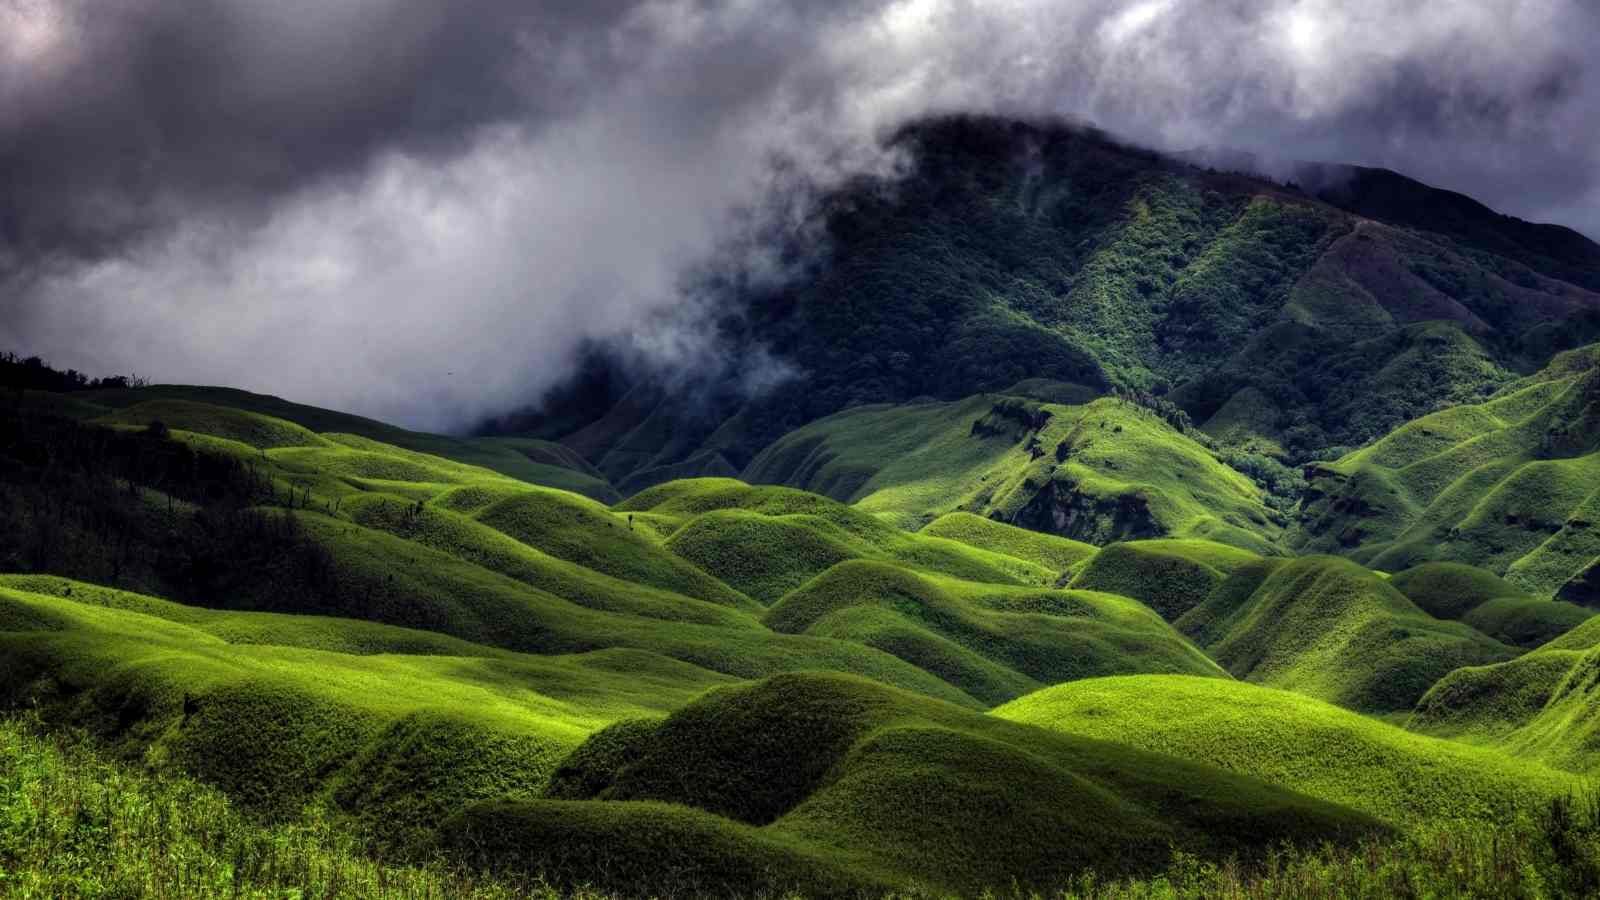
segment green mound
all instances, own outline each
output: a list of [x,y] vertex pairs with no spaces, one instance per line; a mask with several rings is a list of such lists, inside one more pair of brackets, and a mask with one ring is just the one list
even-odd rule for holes
[[[493,571],[588,608],[666,620],[741,627],[749,626],[735,610],[758,614],[761,607],[652,544],[642,548],[619,539],[612,552],[599,557],[574,552],[574,545],[583,546],[578,528],[564,534],[555,548],[569,557],[560,559],[436,502],[419,508],[383,495],[368,495],[343,504],[340,511],[356,523],[450,555],[462,561]],[[627,580],[570,562],[573,556],[628,575],[641,576],[639,580]],[[656,586],[651,581],[671,583],[711,598],[703,601]]]
[[1134,598],[1155,610],[1169,621],[1174,621],[1204,601],[1224,581],[1225,572],[1255,559],[1252,555],[1233,548],[1202,541],[1137,541],[1114,544],[1100,551],[1075,574],[1068,585],[1074,589],[1107,592]]
[[1510,645],[1531,649],[1562,635],[1594,616],[1595,612],[1569,603],[1545,600],[1529,596],[1515,586],[1485,570],[1457,563],[1427,563],[1394,575],[1389,582],[1426,612],[1437,618],[1458,620],[1487,635]]
[[[732,857],[712,870],[749,871],[780,847],[823,855],[881,882],[918,885],[935,892],[974,891],[999,882],[1046,889],[1091,866],[1102,872],[1131,872],[1162,864],[1173,848],[1204,855],[1254,852],[1280,842],[1347,838],[1376,827],[1368,816],[1196,763],[1002,721],[849,677],[793,675],[710,693],[674,714],[636,744],[591,804],[521,803],[478,808],[457,825],[486,838],[496,832],[537,836],[527,852],[548,871],[594,873],[592,853],[604,852],[618,881],[604,886],[637,890],[648,885],[650,852],[666,835],[710,839]],[[826,891],[835,870],[826,869],[809,891]],[[666,856],[671,861],[697,852],[684,848]]]
[[1069,734],[1114,741],[1147,750],[1200,761],[1377,816],[1400,826],[1434,819],[1471,819],[1501,823],[1546,806],[1550,799],[1579,789],[1578,778],[1486,749],[1425,737],[1296,693],[1237,682],[1172,675],[1148,675],[1087,680],[1048,688],[993,710],[992,715]]
[[[328,637],[317,644],[358,646],[363,655],[295,647],[305,632],[281,627],[284,617],[259,616],[248,643],[229,643],[232,627],[247,616],[205,611],[56,580],[72,599],[1,588],[0,704],[33,706],[49,721],[84,727],[127,755],[197,776],[265,814],[286,814],[315,798],[328,798],[381,827],[383,839],[407,845],[451,809],[471,799],[538,793],[560,759],[594,730],[618,719],[658,714],[727,679],[699,668],[634,651],[534,658],[462,645],[433,636],[332,619],[316,623]],[[405,655],[401,650],[441,653],[461,649],[470,655]]]
[[1244,680],[1292,690],[1361,712],[1390,713],[1410,709],[1437,679],[1458,667],[1504,661],[1517,652],[1460,623],[1432,619],[1382,578],[1350,562],[1332,557],[1310,557],[1277,564],[1241,567],[1201,604],[1176,622],[1177,627],[1233,675]]
[[1592,698],[1600,677],[1600,619],[1592,619],[1558,638],[1514,660],[1493,665],[1461,668],[1444,676],[1422,697],[1408,725],[1413,729],[1461,741],[1498,747],[1514,755],[1587,775],[1600,771],[1600,718]]
[[[499,495],[468,513],[472,518],[546,554],[622,580],[652,586],[691,597],[733,607],[750,606],[747,598],[667,549],[651,530],[633,527],[624,514],[618,514],[596,502],[565,492],[535,489],[520,489]],[[443,496],[437,502],[447,508],[462,509],[468,496]]]
[[1449,408],[1411,421],[1371,445],[1331,463],[1313,466],[1302,520],[1289,542],[1304,550],[1344,553],[1374,567],[1401,569],[1432,561],[1467,562],[1501,576],[1521,593],[1548,599],[1582,576],[1600,552],[1600,533],[1590,526],[1600,519],[1600,497],[1594,486],[1600,475],[1599,415],[1600,373],[1592,347],[1558,356],[1547,369],[1504,388],[1485,402]]
[[158,422],[172,429],[194,432],[234,441],[259,449],[270,449],[288,447],[327,447],[328,442],[313,432],[292,422],[253,412],[200,402],[171,399],[158,399],[138,403],[98,417],[94,421],[105,424],[145,427]]
[[[256,414],[319,434],[343,433],[493,471],[524,482],[574,490],[602,501],[613,501],[617,494],[603,478],[577,454],[559,445],[525,439],[483,438],[457,438],[411,431],[363,417],[289,402],[280,398],[227,388],[177,385],[157,385],[139,388],[78,391],[74,415],[89,419],[107,412],[117,417],[149,403],[172,404],[186,425],[178,425],[158,415],[169,427],[232,438],[231,434],[211,431],[213,427],[229,428],[227,413],[219,414],[214,410],[225,410],[233,415]],[[130,423],[144,425],[143,421],[128,419]]]
[[480,870],[538,873],[557,886],[597,886],[631,896],[783,896],[799,893],[818,896],[881,895],[890,893],[894,883],[865,865],[852,866],[839,859],[849,855],[836,849],[815,846],[693,809],[662,803],[595,803],[548,800],[532,802],[489,802],[473,805],[443,823],[444,845],[468,865]]
[[956,512],[944,515],[922,527],[921,534],[958,541],[967,545],[1021,559],[1054,571],[1065,573],[1095,553],[1095,548],[1088,544],[1024,529],[970,513]]
[[1221,675],[1220,670],[1146,607],[1125,598],[1085,591],[1055,591],[987,585],[920,573],[893,564],[867,561],[844,561],[785,596],[766,613],[765,622],[775,630],[856,641],[884,651],[935,674],[984,702],[998,703],[1047,684],[1098,675],[1139,672],[1177,672]]
[[1058,573],[1023,559],[934,536],[904,532],[862,511],[810,493],[785,488],[755,487],[731,480],[703,479],[668,483],[644,492],[618,507],[619,511],[648,512],[657,516],[692,516],[665,541],[668,549],[750,597],[768,605],[829,567],[847,559],[872,559],[900,562],[933,572],[990,583],[1045,585],[1054,582]]
[[749,617],[729,609],[720,625],[665,620],[587,608],[488,568],[396,536],[311,512],[298,516],[309,539],[328,554],[324,589],[316,596],[264,594],[258,598],[276,611],[317,612],[434,631],[475,642],[530,653],[568,653],[616,647],[642,649],[742,678],[756,678],[780,672],[808,669],[848,671],[958,702],[976,703],[956,688],[885,653],[853,643],[802,636],[772,634]]
[[1261,489],[1157,414],[1129,402],[1108,398],[1073,407],[997,395],[979,395],[957,402],[858,407],[821,419],[782,437],[755,458],[743,475],[749,481],[783,484],[827,495],[913,529],[949,512],[968,512],[1091,543],[1162,536],[1207,537],[1266,553],[1279,532],[1280,517],[1265,506]]

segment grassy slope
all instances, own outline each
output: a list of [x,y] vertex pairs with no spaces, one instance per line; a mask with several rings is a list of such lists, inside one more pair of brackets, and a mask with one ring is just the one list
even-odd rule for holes
[[1389,583],[1433,617],[1461,621],[1481,632],[1510,645],[1531,650],[1571,630],[1595,615],[1594,611],[1568,603],[1529,596],[1515,586],[1485,570],[1457,563],[1427,563],[1394,575]]
[[1369,813],[1401,826],[1436,819],[1470,819],[1504,823],[1580,786],[1578,778],[1493,751],[1419,735],[1296,693],[1243,683],[1180,676],[1148,675],[1088,680],[1049,688],[993,710],[992,715],[1065,733],[1115,741],[1148,750],[1201,761]]
[[1083,591],[1061,591],[987,585],[917,572],[884,562],[849,561],[840,563],[785,596],[766,613],[765,622],[777,631],[818,635],[856,641],[881,649],[938,675],[985,702],[996,703],[1060,681],[1125,672],[1175,672],[1222,675],[1220,670],[1145,606],[1124,597]]
[[1177,620],[1176,626],[1236,677],[1249,681],[1293,690],[1361,712],[1390,713],[1409,709],[1436,680],[1458,667],[1508,660],[1517,652],[1461,624],[1431,618],[1381,577],[1345,560],[1329,557],[1311,557],[1291,561],[1265,560],[1239,567],[1202,603]]
[[416,432],[354,415],[293,403],[276,397],[227,388],[177,385],[158,385],[142,388],[83,391],[72,399],[104,408],[97,411],[116,420],[139,424],[158,418],[170,427],[215,434],[203,421],[214,414],[205,407],[260,414],[316,433],[335,432],[354,434],[387,444],[493,470],[517,480],[569,490],[609,503],[618,496],[601,474],[579,456],[557,443],[527,439],[485,438],[459,438]]
[[[1002,721],[856,679],[821,675],[792,675],[706,695],[639,739],[630,763],[596,777],[598,804],[552,801],[491,804],[470,809],[448,825],[460,843],[478,848],[486,859],[512,859],[570,878],[579,872],[605,872],[612,888],[653,890],[648,859],[703,881],[681,886],[691,890],[774,890],[801,876],[826,893],[848,886],[914,882],[937,891],[970,891],[999,882],[1038,887],[1057,884],[1084,867],[1128,871],[1161,864],[1173,847],[1208,854],[1258,850],[1264,843],[1349,836],[1374,827],[1363,815],[1202,765]],[[800,876],[795,857],[827,861]],[[707,845],[718,848],[717,865],[703,864]]]
[[1600,720],[1591,697],[1600,669],[1600,619],[1592,619],[1533,651],[1513,660],[1493,665],[1462,668],[1441,678],[1419,702],[1409,724],[1415,730],[1468,742],[1498,747],[1519,756],[1590,775],[1600,770]]
[[1118,594],[1138,600],[1173,622],[1202,602],[1236,569],[1261,558],[1231,546],[1202,540],[1145,540],[1113,544],[1098,553],[1079,568],[1068,584],[1072,588]]
[[[819,206],[831,251],[824,265],[783,287],[735,294],[731,346],[773,348],[805,375],[754,399],[725,393],[723,403],[704,403],[708,390],[673,396],[659,387],[632,393],[574,437],[620,481],[625,474],[716,452],[738,468],[790,431],[856,406],[964,398],[1033,380],[1146,390],[1170,398],[1220,437],[1283,452],[1291,462],[1321,457],[1330,448],[1358,446],[1443,405],[1476,401],[1575,341],[1595,339],[1600,247],[1568,231],[1569,253],[1524,252],[1519,223],[1481,208],[1472,216],[1433,215],[1443,194],[1416,184],[1406,203],[1380,204],[1380,214],[1349,214],[1293,188],[1182,165],[1066,127],[956,116],[911,125],[897,139],[908,165],[888,184],[871,178],[847,182]],[[845,480],[861,477],[853,466],[833,466]]]
[[1004,554],[1037,564],[1051,570],[1065,573],[1082,563],[1096,552],[1094,545],[1016,527],[991,519],[965,512],[944,514],[919,530],[922,534],[954,540],[981,549]]
[[814,494],[788,488],[753,486],[731,479],[694,479],[672,482],[640,493],[616,508],[621,511],[676,517],[683,523],[667,539],[665,547],[756,600],[768,605],[833,565],[851,558],[893,561],[952,576],[993,583],[1044,585],[1054,582],[1058,573],[1030,561],[941,537],[905,532],[860,510]]
[[610,651],[568,656],[530,656],[507,653],[430,634],[337,619],[318,619],[312,628],[300,617],[212,612],[57,579],[28,586],[52,588],[55,594],[0,588],[0,679],[9,705],[26,700],[53,721],[88,727],[128,755],[195,774],[261,811],[282,815],[317,795],[332,798],[358,815],[387,824],[394,838],[424,828],[467,799],[537,791],[563,755],[592,731],[616,719],[667,712],[709,686],[730,680],[703,669],[638,651]]
[[1278,531],[1277,519],[1263,504],[1261,491],[1244,476],[1219,462],[1209,451],[1146,410],[1121,400],[1099,399],[1080,406],[1064,406],[996,395],[979,395],[955,402],[853,408],[807,425],[779,439],[753,459],[742,477],[753,482],[783,484],[825,494],[913,529],[949,512],[965,511],[1092,543],[1133,537],[1208,536],[1265,553]]
[[1548,599],[1600,556],[1600,539],[1590,524],[1600,520],[1600,501],[1594,489],[1600,466],[1594,435],[1600,432],[1594,399],[1600,392],[1595,347],[1560,355],[1544,371],[1511,385],[1484,403],[1450,408],[1407,423],[1370,446],[1314,470],[1313,492],[1292,543],[1304,549],[1337,550],[1379,568],[1399,569],[1434,560],[1471,563],[1499,574],[1523,592]]

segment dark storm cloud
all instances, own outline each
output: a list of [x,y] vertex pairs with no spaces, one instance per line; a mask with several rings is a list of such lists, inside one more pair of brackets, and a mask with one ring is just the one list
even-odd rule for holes
[[1599,11],[1586,1],[1354,2],[857,0],[783,5],[737,0],[516,2],[501,0],[0,0],[0,343],[88,369],[152,371],[159,379],[235,383],[440,428],[528,400],[561,374],[584,338],[629,333],[641,352],[680,367],[715,363],[680,275],[736,235],[736,208],[759,209],[774,181],[824,186],[848,171],[895,165],[876,150],[875,137],[910,115],[958,109],[1081,118],[1158,148],[1233,147],[1284,160],[1315,159],[1388,166],[1529,218],[1560,221],[1600,235]]

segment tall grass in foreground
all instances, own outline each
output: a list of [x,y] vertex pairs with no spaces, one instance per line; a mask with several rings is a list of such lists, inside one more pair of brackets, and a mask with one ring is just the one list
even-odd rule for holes
[[[221,793],[190,781],[149,775],[100,759],[78,741],[41,731],[27,720],[0,720],[0,896],[52,898],[418,898],[494,900],[513,897],[602,899],[603,894],[556,891],[537,879],[494,878],[436,862],[425,865],[395,865],[370,858],[354,835],[324,815],[312,813],[291,824],[264,824],[239,812]],[[1559,799],[1540,814],[1495,828],[1484,824],[1425,828],[1401,839],[1368,842],[1354,847],[1280,851],[1252,868],[1180,855],[1164,875],[1142,880],[1108,880],[1086,875],[1055,896],[1080,900],[1152,900],[1292,898],[1554,898],[1600,896],[1600,795]],[[995,898],[1020,896],[1013,888],[993,891]]]
[[556,896],[537,884],[488,879],[440,865],[399,867],[366,857],[355,838],[326,817],[312,814],[292,824],[265,825],[240,813],[222,793],[190,781],[152,776],[100,760],[74,740],[42,733],[24,721],[0,720],[0,896],[52,898],[442,898],[485,900],[533,895]]

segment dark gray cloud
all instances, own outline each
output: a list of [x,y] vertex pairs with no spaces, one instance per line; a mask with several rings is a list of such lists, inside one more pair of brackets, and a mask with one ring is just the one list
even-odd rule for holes
[[1141,143],[1173,149],[1223,145],[1270,155],[1388,166],[1519,215],[1600,232],[1600,10],[1584,0],[1510,0],[1433,4],[1394,0],[1174,0],[980,3],[975,0],[878,0],[780,5],[738,0],[512,2],[496,0],[0,0],[0,343],[95,371],[139,369],[164,380],[230,383],[434,427],[450,427],[527,400],[561,374],[584,338],[632,332],[641,352],[680,362],[715,355],[683,313],[682,271],[725,243],[772,184],[774,152],[788,158],[785,178],[824,186],[847,171],[895,165],[876,150],[875,136],[910,115],[958,109],[1084,118]]

